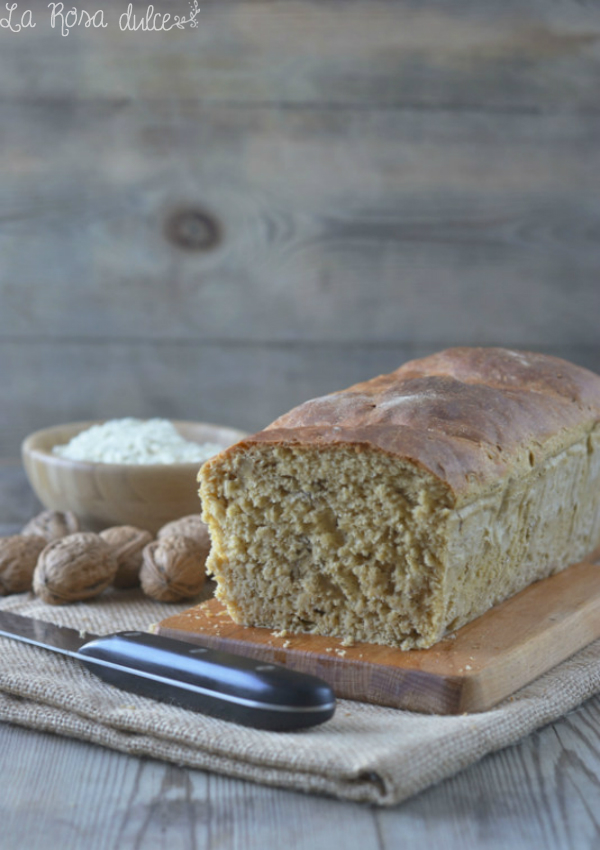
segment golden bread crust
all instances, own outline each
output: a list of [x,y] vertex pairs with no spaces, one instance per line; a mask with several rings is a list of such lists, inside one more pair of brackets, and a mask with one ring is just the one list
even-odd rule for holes
[[270,426],[236,445],[256,444],[330,446],[336,444],[378,449],[428,470],[449,487],[458,502],[469,501],[507,476],[525,472],[533,465],[577,442],[600,421],[600,377],[586,369],[550,355],[499,348],[473,348],[461,347],[408,362],[395,371],[352,386],[347,389],[307,401],[274,421]]

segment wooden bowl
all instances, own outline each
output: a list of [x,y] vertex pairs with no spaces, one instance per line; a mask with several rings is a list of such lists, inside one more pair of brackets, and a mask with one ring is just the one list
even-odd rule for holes
[[[40,430],[27,437],[22,444],[22,458],[31,486],[40,500],[47,508],[60,511],[73,511],[85,528],[96,531],[110,526],[127,524],[146,529],[154,533],[166,522],[201,511],[197,479],[200,463],[155,464],[145,465],[87,462],[68,459],[52,453],[53,446],[67,443],[77,434],[99,422],[77,422]],[[173,421],[173,425],[185,439],[201,443],[210,442],[226,447],[243,438],[247,434],[236,429],[204,423]]]

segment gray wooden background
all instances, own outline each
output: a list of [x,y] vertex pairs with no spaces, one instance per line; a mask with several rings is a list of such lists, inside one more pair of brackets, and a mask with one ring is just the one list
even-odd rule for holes
[[[104,9],[108,28],[72,30],[66,38],[50,26],[47,3],[18,4],[33,11],[37,27],[17,33],[0,31],[0,457],[16,457],[21,439],[31,430],[61,421],[126,415],[190,417],[256,430],[297,402],[397,367],[403,360],[455,344],[499,344],[551,352],[600,371],[600,5],[572,0],[508,0],[478,3],[462,0],[203,0],[197,28],[161,33],[119,31],[118,18],[128,3],[115,0],[84,4],[88,10]],[[159,10],[186,13],[187,0],[157,0]]]

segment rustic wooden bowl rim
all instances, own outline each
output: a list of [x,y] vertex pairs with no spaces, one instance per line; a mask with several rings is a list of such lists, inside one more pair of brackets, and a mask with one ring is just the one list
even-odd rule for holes
[[[99,425],[110,420],[88,420],[61,424],[37,430],[26,437],[22,443],[22,455],[26,454],[44,463],[51,464],[67,469],[94,470],[101,468],[105,470],[120,470],[126,467],[129,471],[134,470],[142,475],[146,472],[155,474],[160,470],[169,470],[178,469],[182,471],[197,470],[203,461],[145,464],[137,464],[91,461],[67,458],[53,453],[52,448],[59,443],[53,442],[50,449],[40,446],[40,442],[47,443],[51,437],[53,432],[60,433],[66,442],[79,433],[95,425]],[[177,430],[181,428],[208,428],[229,431],[234,438],[233,442],[246,436],[245,432],[233,427],[205,422],[185,420],[169,420]],[[219,443],[218,439],[206,441]]]

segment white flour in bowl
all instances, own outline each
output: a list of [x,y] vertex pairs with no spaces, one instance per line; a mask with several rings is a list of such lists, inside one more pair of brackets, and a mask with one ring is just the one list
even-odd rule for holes
[[110,420],[102,424],[93,426],[72,438],[69,443],[53,447],[53,453],[69,459],[92,462],[136,464],[202,463],[222,450],[223,446],[212,443],[201,444],[185,440],[177,431],[170,421],[156,418],[148,420],[130,418]]

